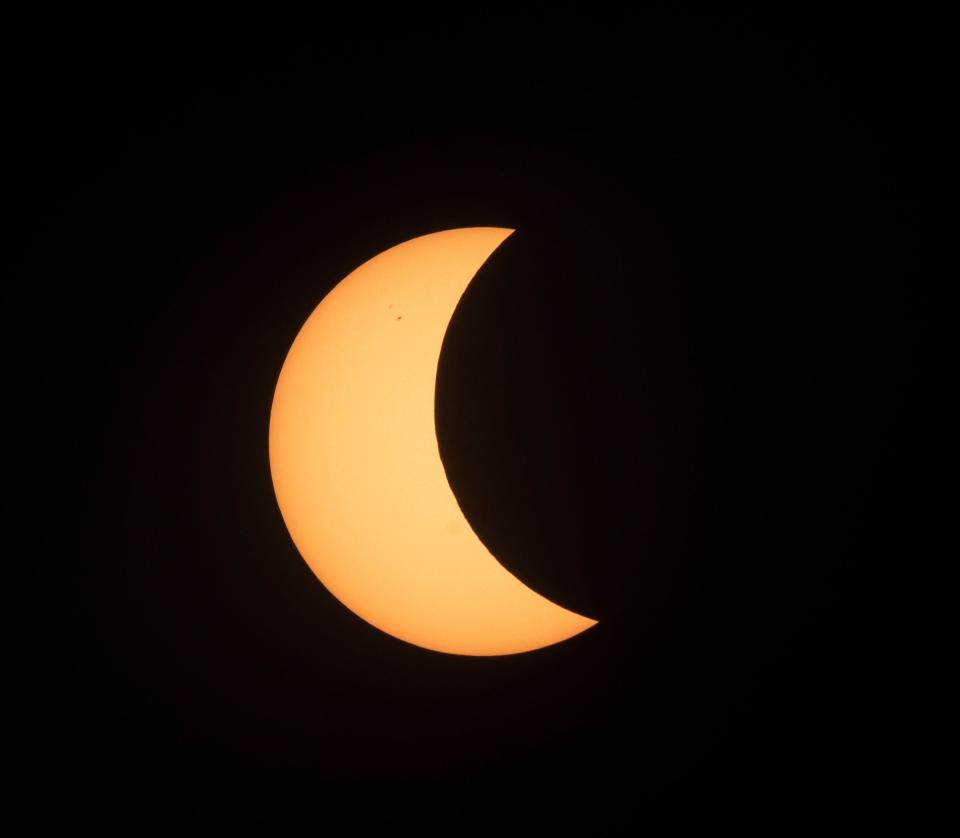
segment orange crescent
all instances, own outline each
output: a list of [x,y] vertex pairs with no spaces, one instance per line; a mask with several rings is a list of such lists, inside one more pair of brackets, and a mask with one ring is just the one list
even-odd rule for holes
[[457,304],[477,270],[513,231],[490,226],[444,231],[412,239],[375,256],[348,275],[319,303],[293,342],[280,373],[271,410],[269,433],[270,468],[279,508],[298,551],[324,586],[351,611],[388,634],[426,649],[462,655],[502,655],[525,652],[558,643],[593,626],[596,621],[559,606],[524,585],[489,553],[464,517],[446,477],[436,438],[434,404],[438,361],[445,333]]

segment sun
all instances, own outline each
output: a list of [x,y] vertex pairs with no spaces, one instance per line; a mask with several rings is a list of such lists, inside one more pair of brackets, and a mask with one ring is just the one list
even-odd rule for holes
[[412,239],[377,255],[348,275],[321,301],[294,340],[280,373],[271,410],[269,437],[270,466],[278,504],[295,545],[318,578],[347,608],[390,635],[430,650],[467,655],[502,655],[529,651],[563,641],[593,626],[596,621],[567,610],[534,592],[503,567],[484,546],[466,520],[448,483],[439,452],[433,417],[437,366],[446,329],[460,298],[482,264],[513,231],[493,226],[443,231]]

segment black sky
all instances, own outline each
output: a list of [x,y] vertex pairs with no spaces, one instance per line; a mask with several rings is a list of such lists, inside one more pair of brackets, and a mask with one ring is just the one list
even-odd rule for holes
[[[36,822],[92,820],[205,829],[224,824],[505,823],[516,809],[556,822],[639,823],[663,810],[683,819],[722,809],[742,815],[854,813],[898,786],[904,732],[890,722],[903,654],[895,592],[905,556],[916,554],[922,475],[913,437],[922,296],[917,277],[921,26],[903,20],[607,14],[563,6],[534,12],[363,20],[315,19],[289,30],[129,21],[117,33],[94,19],[27,27],[11,55],[15,296],[6,313],[20,339],[14,376],[27,464],[24,520],[30,528],[18,639],[26,668],[15,694],[16,797]],[[590,632],[551,649],[505,659],[467,659],[428,653],[377,632],[334,601],[294,551],[272,496],[266,445],[270,399],[287,347],[314,306],[349,270],[389,246],[427,232],[474,224],[516,228],[470,286],[447,332],[437,385],[437,433],[449,479],[472,526],[505,565],[542,594],[602,621]]]

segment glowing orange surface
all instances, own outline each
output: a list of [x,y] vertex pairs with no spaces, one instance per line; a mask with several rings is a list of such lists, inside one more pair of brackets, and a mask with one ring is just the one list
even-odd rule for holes
[[595,621],[560,607],[523,585],[484,547],[461,512],[441,464],[434,424],[434,392],[439,354],[447,326],[459,300],[478,269],[512,231],[499,228],[465,228],[422,236],[387,250],[353,271],[320,302],[294,341],[279,376],[270,419],[269,448],[272,477],[281,512],[297,548],[318,578],[343,604],[365,620],[393,636],[428,649],[468,655],[498,655],[528,651],[562,641],[594,625]]

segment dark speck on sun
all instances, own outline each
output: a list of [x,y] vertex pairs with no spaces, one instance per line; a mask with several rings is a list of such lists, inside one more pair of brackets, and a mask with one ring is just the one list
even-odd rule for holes
[[398,315],[396,319],[399,320],[403,319],[401,318],[403,317]]

